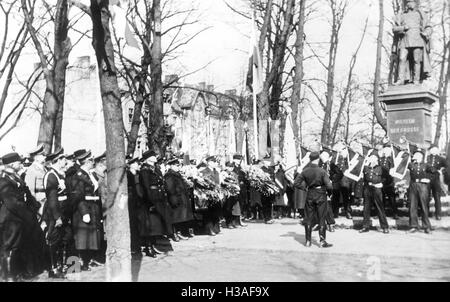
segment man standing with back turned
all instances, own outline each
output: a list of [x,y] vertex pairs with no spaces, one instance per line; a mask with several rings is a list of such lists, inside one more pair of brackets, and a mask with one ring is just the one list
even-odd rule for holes
[[304,244],[308,247],[311,247],[312,226],[316,218],[319,226],[320,247],[329,248],[333,245],[326,242],[326,217],[328,209],[327,194],[331,194],[333,187],[326,171],[318,166],[320,158],[320,155],[318,151],[312,151],[310,155],[310,165],[302,171],[295,180],[294,186],[302,190],[307,190],[307,193],[305,209],[305,219],[304,219],[306,243]]

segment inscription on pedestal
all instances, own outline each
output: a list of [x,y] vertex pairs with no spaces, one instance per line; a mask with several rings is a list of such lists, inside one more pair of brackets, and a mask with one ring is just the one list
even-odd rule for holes
[[389,87],[385,93],[380,96],[381,101],[386,104],[387,123],[388,135],[391,141],[396,143],[400,143],[400,139],[403,135],[409,141],[421,145],[430,143],[432,138],[432,130],[431,107],[433,103],[437,100],[437,96],[430,92],[422,86],[416,85],[411,86]]

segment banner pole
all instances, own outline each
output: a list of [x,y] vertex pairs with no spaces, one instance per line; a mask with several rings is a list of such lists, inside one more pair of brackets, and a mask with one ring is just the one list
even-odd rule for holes
[[257,118],[257,99],[256,94],[253,90],[252,96],[253,94],[253,119],[254,137],[254,145],[255,159],[259,159],[258,141],[258,137]]

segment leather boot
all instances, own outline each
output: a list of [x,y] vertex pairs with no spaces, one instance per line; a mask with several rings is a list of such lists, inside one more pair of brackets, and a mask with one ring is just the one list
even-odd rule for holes
[[332,244],[327,243],[326,240],[326,226],[322,226],[319,228],[320,246],[321,248],[325,248],[332,247]]
[[306,238],[305,246],[307,247],[311,247],[312,243],[311,244],[312,231],[312,227],[308,225],[305,225],[305,240]]

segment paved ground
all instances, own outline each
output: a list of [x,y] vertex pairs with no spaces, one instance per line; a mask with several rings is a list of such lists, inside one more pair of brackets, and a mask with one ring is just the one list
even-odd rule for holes
[[[138,281],[229,281],[403,281],[450,281],[450,231],[437,230],[429,235],[423,233],[409,234],[400,230],[392,230],[390,234],[383,234],[376,231],[360,234],[356,230],[340,229],[328,234],[328,241],[335,245],[329,249],[320,249],[315,241],[310,249],[304,246],[304,231],[298,220],[284,218],[271,225],[260,223],[249,223],[247,228],[225,230],[216,237],[200,236],[173,244],[174,251],[154,259],[145,257],[141,265]],[[88,272],[81,272],[81,281],[104,281],[104,267]],[[313,241],[319,239],[316,231],[313,235]],[[48,281],[43,276],[39,281]]]

